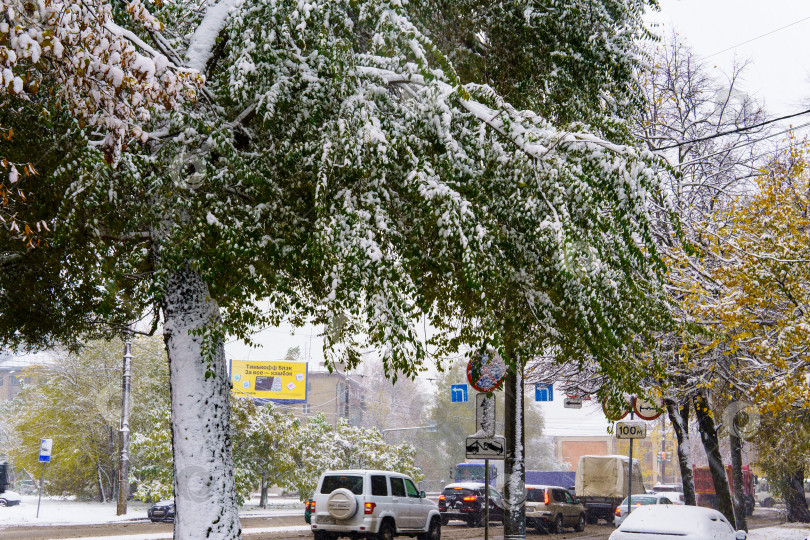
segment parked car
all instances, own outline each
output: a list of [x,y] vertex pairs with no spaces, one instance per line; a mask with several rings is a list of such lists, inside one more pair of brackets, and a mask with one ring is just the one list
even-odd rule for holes
[[659,483],[654,486],[651,491],[654,492],[678,492],[683,493],[683,485],[680,483],[671,483],[665,484]]
[[12,506],[19,505],[21,501],[21,497],[19,493],[12,491],[6,490],[0,494],[0,507]]
[[578,532],[584,531],[586,519],[586,510],[579,500],[573,497],[569,491],[559,486],[526,485],[526,526],[535,528],[542,532],[551,532],[557,534],[563,533],[564,527],[572,527]]
[[767,479],[763,478],[759,478],[755,490],[755,496],[756,502],[760,504],[760,506],[768,508],[772,507],[777,503],[783,502],[783,500],[772,492]]
[[654,495],[660,495],[664,496],[670,500],[672,504],[679,505],[685,504],[685,497],[682,492],[674,491],[656,491],[651,494]]
[[[446,485],[438,499],[438,507],[441,515],[442,525],[446,525],[452,519],[465,521],[469,527],[482,526],[486,518],[485,511],[485,484],[476,482],[463,482]],[[490,512],[489,517],[490,521],[503,521],[504,513],[503,496],[491,486],[488,491],[490,495],[489,504]]]
[[672,505],[673,503],[664,493],[655,493],[653,494],[648,494],[632,495],[630,501],[628,513],[628,501],[626,497],[616,509],[614,522],[617,528],[630,513],[641,506],[656,505]]
[[437,504],[425,497],[424,491],[419,491],[411,478],[397,472],[372,470],[339,470],[325,472],[320,476],[311,505],[311,527],[315,540],[330,540],[339,536],[362,537],[373,537],[380,540],[392,540],[396,535],[417,536],[422,540],[439,540],[441,535],[441,517]]
[[650,505],[636,508],[610,536],[608,540],[671,540],[675,537],[679,540],[744,540],[748,537],[745,531],[735,531],[733,527],[720,512],[705,507],[666,505]]
[[149,508],[147,512],[149,519],[153,522],[175,522],[175,505],[173,500],[168,500],[166,501],[161,501],[154,504]]

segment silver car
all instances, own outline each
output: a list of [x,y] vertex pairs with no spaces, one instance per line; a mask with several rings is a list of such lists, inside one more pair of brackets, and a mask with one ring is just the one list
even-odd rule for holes
[[614,523],[618,528],[628,514],[637,508],[650,505],[670,505],[674,504],[667,495],[660,493],[654,493],[652,494],[639,494],[631,496],[628,513],[628,501],[626,497],[615,511],[615,518]]

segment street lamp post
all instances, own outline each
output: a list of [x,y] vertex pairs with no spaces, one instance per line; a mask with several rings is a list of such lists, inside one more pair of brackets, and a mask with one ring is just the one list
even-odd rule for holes
[[387,433],[397,431],[406,431],[423,430],[427,432],[437,432],[437,422],[432,421],[422,426],[418,426],[399,428],[390,428],[382,430],[381,433],[384,441]]
[[127,513],[127,501],[129,493],[129,482],[128,478],[129,468],[130,431],[129,427],[130,405],[131,371],[131,362],[132,358],[131,349],[131,337],[128,335],[124,344],[123,368],[122,381],[122,409],[119,433],[120,452],[119,463],[118,495],[117,500],[117,515],[123,515]]

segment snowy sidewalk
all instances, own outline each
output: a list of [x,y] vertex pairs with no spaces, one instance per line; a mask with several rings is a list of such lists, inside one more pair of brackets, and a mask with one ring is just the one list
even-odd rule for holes
[[[116,502],[100,503],[68,500],[60,498],[42,498],[38,519],[37,516],[37,496],[23,496],[20,505],[0,508],[0,528],[7,526],[36,525],[46,526],[117,523],[148,520],[147,509],[152,504],[129,500],[127,515],[116,516]],[[303,516],[304,506],[298,499],[282,498],[269,498],[267,509],[257,508],[258,500],[252,500],[240,509],[239,517],[274,517],[296,515]]]
[[[294,526],[255,528],[242,529],[242,535],[269,534],[298,533],[303,533],[310,532],[311,528],[308,525],[304,526]],[[173,535],[170,531],[165,533],[132,534],[109,536],[93,536],[89,540],[172,540]],[[60,540],[80,540],[89,538],[85,536],[71,538],[60,538]]]
[[810,526],[807,524],[800,524],[786,523],[779,526],[767,527],[763,528],[753,529],[749,532],[748,540],[804,540],[810,537]]

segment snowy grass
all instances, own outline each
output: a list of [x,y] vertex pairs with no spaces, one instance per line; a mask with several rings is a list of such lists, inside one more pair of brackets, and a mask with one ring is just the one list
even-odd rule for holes
[[[116,502],[105,503],[78,501],[61,498],[43,497],[37,519],[37,495],[22,496],[21,504],[16,506],[0,508],[0,526],[23,525],[37,525],[50,526],[62,524],[99,524],[143,520],[147,519],[147,509],[152,504],[129,500],[127,515],[116,516]],[[253,498],[241,508],[239,513],[241,517],[269,517],[283,515],[293,515],[299,512],[303,515],[304,504],[296,498],[269,497],[267,509],[258,508],[259,498]]]

